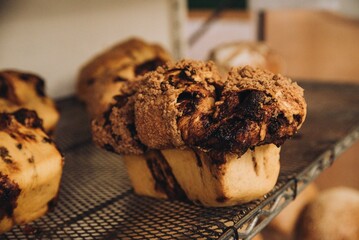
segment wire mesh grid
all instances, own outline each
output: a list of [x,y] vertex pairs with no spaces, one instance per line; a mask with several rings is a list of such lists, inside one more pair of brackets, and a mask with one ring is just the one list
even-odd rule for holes
[[[72,97],[58,102],[63,116],[56,134],[57,144],[65,155],[65,164],[59,200],[55,210],[27,226],[17,227],[0,237],[6,239],[170,239],[234,239],[250,237],[260,230],[268,221],[261,223],[259,216],[270,219],[295,197],[297,181],[304,179],[305,173],[315,168],[320,173],[328,164],[323,164],[323,155],[328,154],[331,161],[342,151],[359,138],[359,109],[357,108],[359,87],[316,84],[303,84],[306,89],[309,112],[307,122],[299,135],[290,141],[282,148],[281,173],[275,188],[263,198],[241,206],[221,208],[206,208],[185,202],[160,200],[135,195],[131,186],[120,156],[96,148],[92,143],[84,107]],[[333,101],[330,94],[334,94],[338,97]],[[317,175],[314,175],[302,183],[306,183]]]

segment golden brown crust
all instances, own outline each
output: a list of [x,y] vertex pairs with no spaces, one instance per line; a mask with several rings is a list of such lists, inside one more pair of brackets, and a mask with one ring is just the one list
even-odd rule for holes
[[115,103],[110,106],[101,116],[99,116],[92,121],[92,129],[93,139],[96,144],[106,149],[107,150],[125,154],[142,154],[145,148],[145,146],[139,141],[134,123],[134,99],[140,81],[133,81],[135,82],[130,82],[123,87],[120,94],[114,97]]
[[81,70],[79,74],[77,86],[77,93],[80,99],[86,102],[89,113],[93,116],[103,113],[112,101],[112,99],[128,81],[132,81],[136,80],[136,77],[142,75],[148,71],[153,70],[171,60],[171,58],[167,52],[158,45],[146,43],[139,39],[133,38],[118,44],[98,55],[88,62]]
[[144,85],[140,87],[136,100],[135,109],[136,128],[141,141],[150,148],[159,149],[188,147],[197,148],[204,151],[231,152],[242,154],[252,147],[265,144],[273,143],[279,146],[296,132],[304,120],[306,113],[306,106],[303,96],[303,90],[289,79],[266,71],[249,67],[237,68],[232,69],[225,83],[220,80],[219,76],[212,63],[202,63],[191,61],[182,61],[174,66],[169,66],[166,70],[161,69],[145,76],[146,80]]
[[5,70],[0,72],[0,112],[12,112],[21,108],[25,108],[36,111],[39,117],[43,119],[44,127],[47,132],[51,132],[54,130],[59,119],[59,114],[57,109],[53,100],[46,96],[45,89],[45,83],[43,79],[35,74],[13,70]]
[[[179,125],[185,125],[185,122],[190,114],[192,119],[198,117],[198,112],[205,113],[209,112],[214,106],[216,87],[220,88],[223,84],[216,68],[212,62],[207,63],[197,61],[183,60],[173,65],[168,65],[164,68],[160,68],[156,71],[145,75],[145,79],[144,84],[140,86],[136,99],[135,108],[136,129],[142,142],[150,148],[161,149],[184,147],[185,143],[184,138],[186,138],[187,132],[181,130]],[[201,132],[197,119],[192,122],[191,128]],[[186,120],[180,121],[177,120],[183,116]],[[200,109],[194,109],[197,103]],[[190,101],[193,97],[196,103]]]
[[21,109],[11,113],[0,113],[0,186],[0,234],[9,230],[14,224],[25,224],[42,216],[48,211],[52,201],[57,197],[59,188],[63,165],[63,158],[61,154],[57,149],[54,143],[43,130],[42,121],[37,115],[35,111]]
[[[279,111],[283,112],[287,120],[291,123],[295,120],[295,115],[299,115],[303,118],[306,116],[306,103],[304,99],[304,90],[295,82],[290,79],[279,74],[274,74],[266,70],[255,69],[248,66],[242,67],[232,68],[228,75],[227,88],[235,91],[256,90],[263,92],[275,100]],[[304,122],[305,119],[303,119],[299,122]]]
[[94,121],[93,128],[95,141],[101,146],[106,146],[115,152],[127,154],[141,154],[146,147],[151,149],[192,148],[211,153],[212,159],[220,159],[222,153],[231,152],[241,155],[251,148],[261,145],[273,143],[279,146],[299,129],[305,118],[306,112],[306,106],[303,96],[303,90],[289,79],[266,71],[249,67],[239,68],[233,68],[227,79],[223,81],[213,63],[187,60],[183,60],[175,64],[168,64],[143,76],[141,83],[134,85],[130,94],[120,94],[112,106],[103,117]]

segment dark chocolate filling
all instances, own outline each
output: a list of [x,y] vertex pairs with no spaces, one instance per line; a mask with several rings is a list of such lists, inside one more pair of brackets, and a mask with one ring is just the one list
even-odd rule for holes
[[116,76],[113,80],[113,82],[124,82],[129,81],[127,79],[120,76]]
[[6,79],[6,76],[2,75],[1,71],[0,73],[0,98],[3,98],[8,100],[15,104],[19,104],[20,102],[16,94],[14,87],[12,83]]
[[165,193],[169,199],[177,199],[187,201],[188,199],[185,193],[177,181],[175,177],[172,172],[171,168],[164,157],[160,151],[156,150],[149,150],[145,155],[147,166],[148,166],[155,181],[155,189],[160,192]]
[[196,109],[196,108],[199,98],[196,97],[199,96],[198,92],[189,92],[185,91],[181,93],[177,99],[177,103],[180,103],[179,108],[183,115],[188,115],[193,113]]
[[162,59],[157,57],[151,60],[145,62],[135,67],[135,75],[137,76],[142,75],[150,71],[152,71],[156,70],[156,68],[165,64],[165,61]]
[[36,75],[28,73],[19,73],[19,78],[24,81],[34,81],[35,83],[35,88],[37,95],[41,97],[45,97],[45,90],[44,92],[45,85],[45,81],[40,77]]
[[[147,147],[139,140],[135,126],[134,121],[134,112],[129,113],[133,115],[133,116],[130,116],[126,119],[129,123],[125,125],[121,126],[122,127],[127,129],[129,134],[125,133],[125,137],[124,134],[117,134],[113,132],[112,127],[113,123],[112,123],[110,118],[113,111],[113,108],[122,108],[131,103],[128,99],[134,95],[137,92],[133,91],[126,94],[124,92],[123,94],[114,96],[113,98],[115,101],[108,109],[108,110],[103,113],[104,122],[103,127],[109,126],[108,133],[115,142],[117,144],[121,144],[122,139],[127,139],[128,135],[131,136],[132,140],[131,143],[139,149],[144,151]],[[105,145],[103,147],[107,150],[112,152],[116,152],[114,147],[110,144],[104,144]]]
[[45,92],[44,88],[45,90],[45,83],[43,79],[39,78],[37,78],[37,81],[35,87],[36,91],[38,96],[43,97],[47,96],[46,95]]
[[58,193],[56,196],[49,201],[47,205],[48,205],[48,211],[50,212],[54,210],[57,205],[58,199]]
[[21,190],[18,185],[18,184],[13,181],[9,179],[7,175],[3,175],[0,171],[0,220],[4,218],[5,216],[10,217],[12,217],[14,209],[18,206],[16,202]]
[[53,140],[52,139],[48,137],[44,137],[42,141],[44,143],[52,144],[53,142]]
[[93,85],[95,83],[95,79],[94,78],[90,78],[86,80],[86,84],[89,86]]
[[42,119],[40,119],[35,111],[30,110],[22,108],[13,113],[12,114],[18,122],[27,127],[34,128],[38,128],[43,129],[43,127],[42,123],[43,123]]
[[22,149],[22,145],[23,144],[19,143],[15,146],[20,150]]
[[0,77],[0,98],[7,98],[8,92],[8,85],[6,81],[5,76],[4,78],[1,74]]
[[[277,109],[275,103],[267,99],[273,99],[262,91],[254,90],[247,90],[239,92],[231,91],[223,93],[221,89],[217,86],[214,94],[216,99],[222,99],[221,103],[217,106],[213,106],[213,111],[201,113],[201,100],[202,96],[199,92],[187,90],[180,94],[178,98],[180,115],[178,119],[178,123],[184,122],[186,124],[179,124],[183,139],[187,145],[207,151],[224,152],[233,152],[241,155],[245,153],[249,148],[265,144],[273,143],[279,146],[287,139],[294,135],[301,120],[299,115],[294,116],[295,123],[290,124],[288,120],[284,117],[283,113],[276,114]],[[267,127],[264,139],[260,136],[262,127]],[[221,93],[221,97],[216,95]],[[215,156],[219,154],[211,153]]]
[[200,155],[196,152],[198,151],[194,151],[196,159],[197,166],[202,168],[203,166],[203,165]]
[[5,113],[0,113],[0,130],[2,130],[6,129],[10,126],[11,122],[11,118],[9,114]]
[[8,149],[4,147],[0,147],[0,157],[2,160],[3,161],[8,164],[12,164],[13,163],[13,159],[12,161],[10,154],[9,156],[9,152]]

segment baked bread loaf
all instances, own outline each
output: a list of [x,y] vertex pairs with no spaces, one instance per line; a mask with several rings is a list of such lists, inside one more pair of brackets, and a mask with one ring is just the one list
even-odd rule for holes
[[270,191],[274,186],[277,180],[280,168],[279,157],[280,148],[272,144],[268,144],[256,147],[252,150],[248,150],[245,154],[241,155],[230,153],[223,154],[221,159],[213,159],[211,155],[200,151],[171,149],[163,150],[151,150],[142,155],[125,155],[124,158],[130,179],[137,194],[160,198],[171,199],[189,200],[197,204],[212,207],[219,207],[230,206],[251,201],[261,197]]
[[153,70],[171,60],[170,56],[163,48],[156,44],[150,44],[136,38],[132,38],[114,46],[95,57],[82,67],[78,76],[77,91],[78,97],[86,103],[88,111],[92,116],[102,114],[108,107],[115,95],[120,94],[121,89],[130,81],[135,81],[138,76]]
[[343,187],[339,187],[330,189],[320,193],[311,203],[309,203],[302,213],[296,228],[296,239],[317,240],[350,240],[359,239],[359,191],[354,189]]
[[[184,198],[209,206],[228,206],[252,200],[270,191],[276,182],[279,170],[279,146],[299,129],[306,117],[306,104],[303,98],[303,90],[289,79],[263,70],[248,67],[232,69],[227,79],[222,79],[213,63],[184,60],[174,64],[169,64],[145,75],[134,85],[128,85],[128,93],[116,95],[114,102],[103,115],[96,118],[92,123],[93,137],[96,144],[110,151],[125,155],[127,168],[136,192],[143,195],[166,198]],[[240,172],[245,169],[247,178]]]
[[45,214],[54,204],[58,195],[59,187],[63,165],[63,158],[52,141],[44,131],[42,125],[42,120],[38,118],[36,112],[24,109],[20,109],[12,113],[0,113],[0,215],[0,233],[10,230],[15,224],[24,224],[34,220]]
[[53,100],[46,96],[45,89],[45,83],[43,79],[35,74],[12,70],[0,71],[0,112],[12,112],[21,108],[25,108],[36,111],[38,115],[43,121],[44,130],[49,133],[53,132],[59,119],[59,113]]

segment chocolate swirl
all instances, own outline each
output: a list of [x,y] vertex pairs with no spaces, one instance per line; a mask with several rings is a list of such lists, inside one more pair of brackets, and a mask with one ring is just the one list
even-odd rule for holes
[[12,70],[4,70],[0,72],[0,98],[3,98],[15,104],[20,104],[24,101],[17,96],[16,87],[16,81],[22,81],[26,83],[36,92],[37,96],[41,98],[46,97],[44,88],[45,84],[44,80],[39,76],[31,73],[26,73],[18,71]]
[[204,62],[184,60],[173,65],[169,64],[145,75],[141,81],[131,87],[128,93],[124,92],[115,98],[115,102],[101,118],[96,119],[93,123],[94,138],[98,145],[113,151],[124,154],[141,154],[147,149],[191,148],[213,153],[215,155],[226,152],[231,152],[241,155],[251,148],[261,145],[273,143],[279,146],[299,129],[306,116],[306,104],[303,97],[303,90],[289,79],[263,70],[246,67],[233,68],[229,73],[227,79],[223,80],[212,62]]
[[135,95],[138,89],[139,81],[125,83],[120,93],[114,97],[114,103],[110,105],[108,109],[103,114],[92,121],[92,127],[93,139],[95,143],[109,151],[127,154],[141,154],[144,152],[145,146],[139,141],[134,123],[134,109]]
[[205,151],[228,152],[233,152],[241,155],[250,148],[260,145],[273,143],[279,146],[296,132],[304,120],[306,112],[306,106],[303,96],[303,90],[289,79],[279,75],[275,75],[267,71],[248,67],[232,69],[226,81],[221,81],[216,69],[212,63],[203,63],[191,61],[181,61],[175,65],[152,73],[146,76],[146,83],[140,87],[135,106],[135,115],[137,131],[142,142],[150,148],[159,149],[188,147],[195,148]]
[[35,110],[37,114],[44,122],[44,127],[47,132],[53,132],[59,119],[59,113],[53,100],[46,95],[45,90],[45,82],[43,78],[35,74],[16,70],[4,70],[0,72],[0,112],[13,112],[22,108]]

